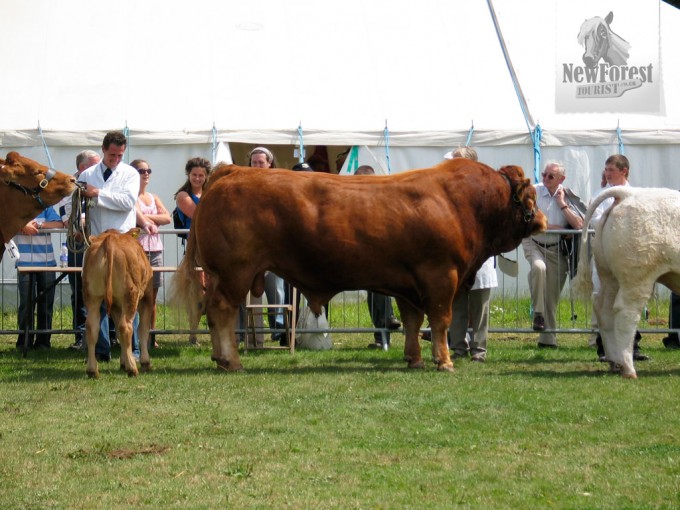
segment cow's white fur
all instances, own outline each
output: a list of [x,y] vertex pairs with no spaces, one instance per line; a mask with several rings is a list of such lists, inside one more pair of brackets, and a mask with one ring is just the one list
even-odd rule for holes
[[578,296],[588,299],[592,291],[592,280],[587,249],[587,229],[593,213],[599,204],[610,197],[615,198],[614,205],[605,212],[595,229],[595,235],[592,241],[592,252],[602,289],[594,298],[593,306],[598,322],[606,355],[613,369],[620,367],[622,377],[637,378],[632,355],[635,330],[643,308],[650,297],[655,282],[659,282],[680,294],[680,192],[663,188],[638,188],[618,186],[606,190],[596,197],[589,207],[584,222],[578,274],[573,283],[573,289]]

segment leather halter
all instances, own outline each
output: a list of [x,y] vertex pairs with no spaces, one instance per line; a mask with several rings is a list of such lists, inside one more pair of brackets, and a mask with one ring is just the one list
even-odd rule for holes
[[[30,196],[38,202],[43,209],[47,209],[48,207],[44,202],[40,196],[41,191],[45,189],[57,172],[53,168],[48,168],[44,175],[44,178],[39,183],[37,188],[28,188],[13,181],[4,181],[5,184],[21,191],[26,195]],[[1,169],[4,165],[0,167]]]

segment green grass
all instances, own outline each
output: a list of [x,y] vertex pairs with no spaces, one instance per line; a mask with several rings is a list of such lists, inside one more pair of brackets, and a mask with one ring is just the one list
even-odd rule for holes
[[25,359],[14,348],[14,337],[0,335],[0,500],[2,508],[230,508],[438,509],[443,508],[568,508],[680,508],[680,420],[677,410],[680,374],[680,351],[665,351],[657,335],[645,335],[645,350],[653,359],[637,364],[639,379],[632,382],[607,373],[582,335],[561,335],[559,350],[546,352],[535,348],[535,335],[492,334],[486,365],[457,360],[454,374],[436,372],[430,364],[425,370],[407,370],[402,359],[403,335],[393,334],[393,347],[387,352],[368,350],[371,334],[334,334],[335,350],[324,352],[251,351],[243,356],[244,372],[225,374],[214,369],[208,346],[189,348],[185,336],[160,336],[161,349],[152,352],[155,371],[131,380],[118,370],[118,363],[100,364],[101,379],[88,380],[82,355],[66,349],[73,337],[56,335],[52,351],[31,352]]

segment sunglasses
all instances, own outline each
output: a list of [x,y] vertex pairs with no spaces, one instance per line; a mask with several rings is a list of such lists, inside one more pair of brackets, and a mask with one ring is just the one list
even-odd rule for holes
[[544,172],[541,174],[543,178],[548,178],[548,180],[552,180],[556,178],[556,176],[552,174],[549,174],[545,172]]
[[152,169],[142,169],[138,170],[138,172],[140,175],[143,174],[150,174],[152,173]]

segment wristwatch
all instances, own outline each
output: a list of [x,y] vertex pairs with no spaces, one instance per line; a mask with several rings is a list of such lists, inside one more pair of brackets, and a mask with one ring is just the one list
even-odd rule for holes
[[38,229],[42,229],[43,223],[44,223],[43,220],[36,220],[36,228]]

